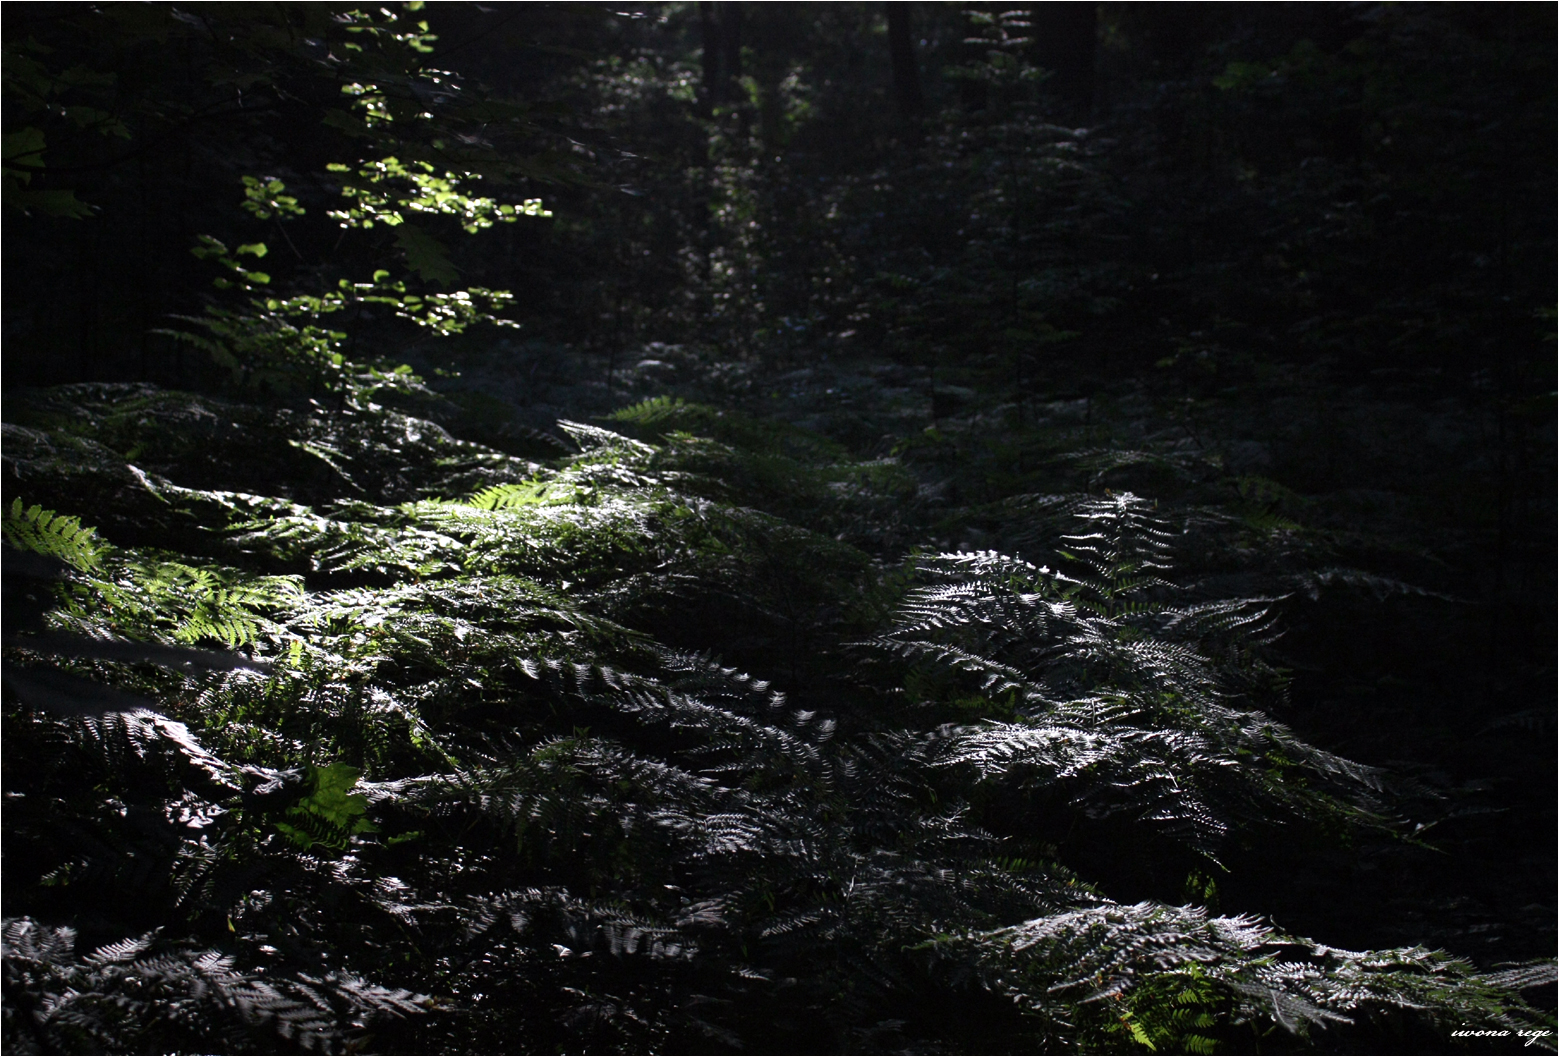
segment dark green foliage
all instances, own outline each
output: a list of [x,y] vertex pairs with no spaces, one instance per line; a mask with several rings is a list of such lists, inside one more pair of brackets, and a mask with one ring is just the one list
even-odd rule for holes
[[357,1018],[371,1012],[401,1014],[420,1012],[426,1002],[403,991],[389,991],[341,974],[285,978],[259,971],[237,971],[232,958],[216,950],[198,950],[160,942],[156,932],[110,944],[78,958],[74,930],[45,928],[26,918],[8,920],[4,932],[7,1048],[16,1053],[113,1052],[176,1049],[203,1050],[218,1042],[225,1052],[273,1052],[278,1040],[311,1049],[332,1036],[344,1009]]
[[[1282,934],[1255,920],[1158,903],[1118,904],[1067,868],[1045,836],[1061,811],[1083,827],[1130,819],[1134,857],[1214,862],[1229,830],[1265,820],[1377,825],[1373,771],[1314,748],[1259,711],[1283,686],[1261,655],[1271,599],[1195,597],[1174,582],[1184,528],[1133,495],[1046,501],[1069,529],[1051,540],[1067,574],[990,552],[929,556],[878,648],[904,661],[856,673],[844,642],[880,621],[893,576],[853,546],[740,502],[833,495],[810,519],[819,526],[872,516],[896,478],[853,467],[824,443],[735,421],[729,446],[672,431],[661,446],[566,422],[580,454],[459,498],[424,498],[451,472],[437,428],[385,411],[290,417],[221,406],[277,451],[305,437],[369,442],[404,501],[313,507],[239,491],[268,468],[236,464],[218,492],[139,472],[137,481],[212,557],[113,547],[68,518],[15,506],[6,527],[14,546],[72,559],[46,624],[54,635],[243,648],[253,668],[209,671],[12,644],[19,675],[7,704],[8,1034],[36,1049],[245,1048],[270,1030],[298,1045],[515,1052],[753,1047],[842,1048],[1106,1045],[1115,1036],[1197,1045],[1266,1021],[1302,1033],[1379,1009],[1422,1009],[1433,1021],[1531,1024],[1525,1005],[1463,961],[1420,949],[1353,955]],[[41,394],[31,414],[62,424],[6,460],[11,477],[68,505],[80,468],[43,458],[71,436],[101,452],[97,473],[114,477],[112,444],[189,452],[211,402],[131,388],[66,417],[61,401],[108,398],[103,390]],[[83,675],[147,703],[61,710],[49,672]],[[799,701],[688,647],[696,642],[784,672]],[[655,429],[709,412],[663,404],[623,416]],[[930,995],[984,1010],[975,1023],[914,1006]],[[784,631],[804,624],[821,650],[800,657]],[[466,444],[452,449],[474,465],[513,465]],[[134,510],[120,506],[118,529],[134,532]]]

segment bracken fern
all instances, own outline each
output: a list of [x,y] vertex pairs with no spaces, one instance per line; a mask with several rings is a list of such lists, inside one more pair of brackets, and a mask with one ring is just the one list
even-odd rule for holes
[[[1276,629],[1276,595],[1223,597],[1175,582],[1182,527],[1134,495],[1056,500],[1055,570],[995,551],[924,556],[887,630],[879,630],[899,574],[851,544],[847,524],[891,504],[898,481],[868,466],[852,479],[841,453],[786,434],[706,444],[674,431],[654,442],[564,423],[580,451],[547,468],[471,448],[389,412],[313,417],[231,412],[278,452],[292,439],[390,460],[346,498],[266,493],[267,467],[177,485],[178,457],[148,472],[108,457],[129,428],[106,392],[48,394],[30,443],[7,453],[9,480],[70,511],[72,495],[132,495],[91,533],[71,518],[13,502],[5,533],[14,546],[66,560],[39,624],[7,640],[7,828],[6,1041],[20,1052],[293,1047],[508,1052],[724,1049],[873,1050],[1173,1046],[1193,1050],[1275,1025],[1299,1034],[1393,1008],[1436,1023],[1534,1024],[1514,990],[1549,977],[1542,966],[1489,975],[1430,950],[1347,953],[1195,906],[1116,903],[1034,834],[1059,808],[1086,827],[1116,822],[1213,863],[1233,831],[1274,822],[1388,826],[1376,773],[1308,744],[1269,715],[1285,685],[1262,651]],[[179,453],[214,404],[135,388],[137,444]],[[658,427],[695,413],[685,406],[637,409],[635,424]],[[451,476],[411,435],[473,468]],[[835,498],[793,518],[774,512],[816,493]],[[95,451],[97,463],[52,463],[48,452]],[[725,662],[734,653],[771,670],[766,681]],[[226,664],[191,644],[245,651]]]

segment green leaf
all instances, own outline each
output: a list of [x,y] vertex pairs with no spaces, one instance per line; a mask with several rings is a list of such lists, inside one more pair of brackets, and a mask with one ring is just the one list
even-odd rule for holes
[[352,827],[353,832],[363,831],[360,827],[371,825],[359,817],[367,814],[367,796],[350,793],[360,775],[360,770],[345,763],[338,762],[323,768],[314,768],[314,792],[298,805],[323,816],[344,827]]
[[58,514],[38,506],[25,507],[21,499],[17,497],[6,511],[2,526],[4,538],[16,547],[62,560],[83,571],[93,571],[99,568],[106,548],[93,529],[84,527],[77,518]]
[[448,258],[447,248],[417,225],[407,223],[396,228],[396,243],[406,255],[408,266],[422,278],[446,286],[459,280],[459,271]]
[[76,198],[74,191],[65,189],[34,191],[24,191],[12,188],[14,181],[9,178],[5,181],[5,205],[25,211],[35,208],[47,215],[72,219],[82,219],[92,215],[92,207]]
[[1139,1024],[1128,1016],[1123,1015],[1121,1019],[1133,1038],[1139,1043],[1151,1051],[1156,1051],[1157,1047]]
[[317,844],[338,849],[345,847],[352,835],[378,832],[377,827],[366,818],[368,803],[366,795],[350,793],[361,773],[359,769],[345,763],[338,762],[322,768],[310,767],[308,772],[312,787],[311,793],[289,809],[286,821],[277,821],[277,828],[291,840],[304,848]]
[[0,137],[0,155],[6,165],[17,164],[22,159],[29,159],[21,163],[34,168],[41,168],[43,164],[39,156],[46,147],[46,136],[41,129],[29,126],[12,133],[7,133]]
[[238,254],[252,254],[258,258],[262,258],[266,256],[268,252],[268,247],[263,243],[256,243],[252,244],[245,244],[238,246],[235,252]]

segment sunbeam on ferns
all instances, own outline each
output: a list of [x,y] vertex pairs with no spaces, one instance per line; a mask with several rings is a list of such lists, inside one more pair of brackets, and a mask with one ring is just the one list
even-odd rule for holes
[[946,554],[921,558],[916,566],[931,583],[911,591],[892,630],[872,643],[922,668],[951,674],[1012,714],[1013,721],[993,720],[944,732],[931,757],[938,766],[968,769],[977,780],[1056,788],[1092,816],[1121,813],[1189,844],[1212,859],[1232,824],[1279,815],[1297,819],[1323,813],[1366,821],[1379,815],[1376,771],[1309,745],[1257,706],[1282,701],[1283,679],[1259,654],[1273,627],[1272,598],[1232,598],[1176,605],[1170,572],[1172,532],[1146,501],[1127,493],[1075,504],[1080,531],[1060,537],[1059,558],[1078,568],[1075,576],[993,552]]
[[[1052,569],[992,551],[921,556],[905,571],[854,546],[852,530],[891,506],[903,483],[877,466],[852,474],[837,449],[738,431],[716,446],[676,431],[644,441],[591,425],[562,424],[581,450],[544,467],[453,441],[436,427],[384,410],[282,416],[127,386],[117,396],[90,387],[43,394],[6,462],[8,558],[52,563],[23,585],[32,616],[6,638],[6,1044],[19,1052],[205,1051],[634,1052],[792,1048],[795,1052],[1235,1047],[1257,1034],[1365,1030],[1373,1016],[1403,1014],[1430,1026],[1539,1024],[1517,989],[1552,977],[1543,965],[1491,975],[1427,949],[1346,952],[1286,934],[1256,918],[1158,900],[1116,902],[1076,848],[1075,834],[1133,835],[1129,855],[1172,861],[1175,848],[1216,872],[1227,844],[1252,825],[1318,825],[1332,833],[1389,829],[1389,802],[1377,772],[1311,745],[1274,719],[1285,681],[1263,652],[1276,633],[1277,597],[1216,597],[1175,583],[1182,529],[1138,496],[1068,496]],[[298,441],[379,460],[373,488],[279,494],[267,465],[200,463],[192,440],[218,413],[273,452]],[[626,417],[673,426],[703,412],[669,404]],[[130,437],[141,450],[170,453],[148,471],[118,453]],[[1063,819],[1073,840],[1046,835]]]

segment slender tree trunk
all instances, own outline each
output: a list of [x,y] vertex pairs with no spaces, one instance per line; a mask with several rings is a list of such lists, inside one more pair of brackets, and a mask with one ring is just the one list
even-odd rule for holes
[[79,303],[79,341],[77,381],[95,381],[100,359],[99,319],[101,312],[103,286],[99,280],[99,264],[103,254],[103,224],[81,225],[83,229],[78,241],[79,255],[78,288],[81,292]]
[[888,36],[896,105],[901,119],[912,120],[924,110],[924,103],[914,47],[911,20],[911,4],[907,2],[889,2],[885,4],[887,12]]
[[735,97],[735,84],[741,75],[741,5],[734,2],[700,2],[699,8],[702,48],[702,68],[705,93],[705,105],[708,110],[730,103]]
[[746,26],[751,62],[749,75],[756,88],[756,99],[759,134],[765,160],[774,158],[780,152],[784,135],[784,105],[782,85],[789,68],[789,39],[794,30],[795,14],[785,5],[774,5],[767,8],[757,8],[750,13]]
[[717,5],[712,2],[700,2],[698,6],[702,41],[702,66],[704,95],[702,101],[702,109],[706,118],[720,101],[720,59],[719,28],[715,10]]
[[149,381],[150,323],[149,306],[151,298],[150,276],[158,261],[153,248],[151,217],[153,210],[152,182],[149,177],[146,157],[144,153],[137,162],[138,180],[141,186],[140,191],[139,229],[137,238],[139,265],[136,269],[135,292],[135,317],[137,321],[139,357],[138,376],[141,382]]
[[724,84],[724,99],[729,102],[737,99],[737,81],[742,77],[741,50],[741,4],[734,2],[725,2],[720,4],[721,67]]

